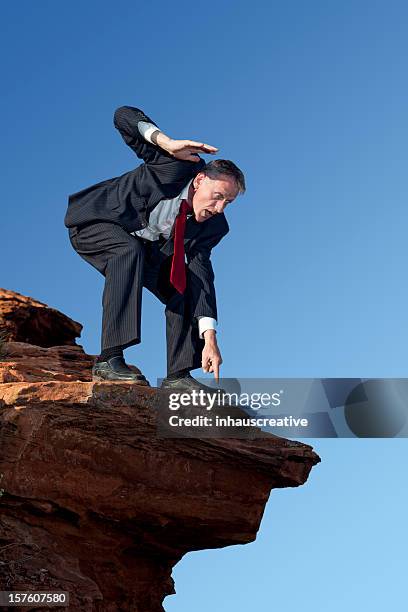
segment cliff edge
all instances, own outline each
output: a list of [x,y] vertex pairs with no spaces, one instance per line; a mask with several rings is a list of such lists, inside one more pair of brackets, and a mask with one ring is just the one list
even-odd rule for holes
[[[248,543],[255,539],[270,492],[274,488],[299,486],[306,481],[312,467],[320,460],[310,446],[271,435],[252,439],[171,439],[159,437],[157,430],[159,406],[157,389],[124,382],[91,382],[92,359],[75,341],[81,330],[81,325],[42,303],[6,290],[0,290],[0,327],[6,330],[7,337],[0,349],[0,590],[69,591],[71,603],[65,609],[85,612],[102,611],[162,612],[163,597],[175,592],[171,575],[173,566],[189,551]],[[37,604],[24,610],[46,610]]]

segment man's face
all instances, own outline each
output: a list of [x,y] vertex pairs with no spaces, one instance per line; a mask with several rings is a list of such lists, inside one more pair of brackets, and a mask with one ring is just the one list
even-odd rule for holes
[[200,172],[194,179],[192,185],[194,190],[192,198],[193,209],[195,214],[195,218],[197,222],[203,222],[210,218],[215,214],[223,212],[227,204],[233,201],[238,194],[238,188],[233,177],[225,176],[221,176],[216,179],[209,178],[204,173]]

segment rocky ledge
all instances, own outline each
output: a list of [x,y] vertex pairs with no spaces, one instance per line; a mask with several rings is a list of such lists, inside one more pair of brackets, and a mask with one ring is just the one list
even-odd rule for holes
[[[7,327],[14,335],[2,344],[0,401],[0,590],[67,591],[71,597],[67,610],[113,612],[161,612],[164,597],[175,592],[171,574],[173,566],[189,551],[248,543],[255,539],[270,492],[274,488],[301,486],[319,459],[310,446],[271,435],[246,439],[172,439],[159,436],[157,426],[160,416],[159,390],[130,383],[91,382],[92,358],[74,343],[82,327],[54,309],[41,313],[32,336],[26,323],[23,342],[18,331],[18,321],[25,320],[24,305],[40,304],[39,310],[48,306],[3,289],[0,295],[0,324],[3,328],[1,294],[8,296]],[[45,346],[48,331],[52,335],[54,314],[58,341],[65,337],[67,344]],[[19,319],[14,322],[10,305],[14,294]],[[38,603],[24,610],[45,610]],[[41,345],[33,343],[38,337],[43,339]],[[43,330],[41,320],[46,322],[47,330]]]

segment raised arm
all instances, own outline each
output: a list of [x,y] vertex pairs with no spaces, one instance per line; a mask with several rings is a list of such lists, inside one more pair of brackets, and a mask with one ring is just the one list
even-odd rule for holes
[[115,111],[114,116],[114,125],[121,135],[126,144],[133,150],[138,157],[147,163],[157,161],[161,153],[155,145],[143,138],[143,134],[138,129],[139,122],[145,122],[156,127],[158,129],[154,122],[141,110],[137,108],[128,106],[122,106]]
[[200,161],[199,152],[214,154],[219,150],[215,147],[199,142],[188,140],[175,140],[166,135],[144,112],[137,108],[128,106],[123,106],[116,110],[114,116],[114,125],[118,129],[127,145],[135,152],[138,157],[148,163],[159,163],[163,155],[168,158],[171,157],[184,161],[192,161],[196,162]]

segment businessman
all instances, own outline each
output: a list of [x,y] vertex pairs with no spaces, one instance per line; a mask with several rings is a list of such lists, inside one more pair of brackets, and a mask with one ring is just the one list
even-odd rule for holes
[[129,368],[124,359],[123,349],[141,342],[141,310],[143,285],[165,305],[167,352],[167,375],[162,384],[163,388],[188,391],[208,388],[191,376],[190,371],[200,367],[206,372],[212,372],[217,380],[222,360],[216,337],[217,311],[211,251],[230,230],[223,211],[245,188],[244,174],[232,161],[219,159],[205,163],[200,154],[215,154],[218,149],[207,144],[189,140],[176,140],[169,137],[140,109],[124,105],[115,111],[114,123],[125,142],[143,162],[133,170],[70,195],[65,221],[72,246],[81,257],[104,275],[101,352],[93,367],[93,380],[126,380],[141,384],[149,384],[142,373]]

